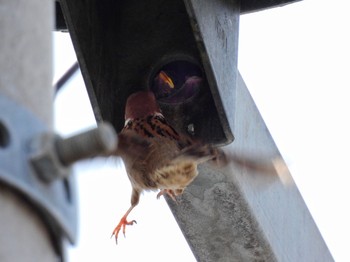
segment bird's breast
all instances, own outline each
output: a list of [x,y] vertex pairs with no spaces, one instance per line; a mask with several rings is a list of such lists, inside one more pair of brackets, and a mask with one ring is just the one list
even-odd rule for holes
[[182,163],[168,165],[156,170],[153,175],[158,189],[168,189],[177,190],[186,188],[193,180],[198,174],[197,165],[195,162],[186,162]]

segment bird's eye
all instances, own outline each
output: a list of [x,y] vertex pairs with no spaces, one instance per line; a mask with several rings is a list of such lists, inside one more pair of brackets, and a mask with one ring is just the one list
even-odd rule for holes
[[199,66],[194,63],[188,61],[182,60],[175,60],[177,61],[172,61],[164,65],[157,71],[153,80],[151,84],[151,89],[157,98],[158,102],[168,104],[180,104],[190,100],[199,93],[199,89],[200,90],[203,83],[202,72]]

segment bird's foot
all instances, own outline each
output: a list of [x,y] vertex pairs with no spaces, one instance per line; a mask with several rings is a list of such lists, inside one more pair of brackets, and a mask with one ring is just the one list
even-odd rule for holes
[[176,196],[177,194],[173,191],[175,190],[169,189],[162,189],[157,195],[157,199],[159,199],[162,195],[166,194],[176,203],[177,203]]
[[123,230],[122,231],[125,238],[125,229],[126,225],[133,225],[134,223],[138,223],[135,220],[129,221],[126,220],[126,216],[123,216],[119,223],[113,231],[111,237],[115,236],[116,243],[118,243],[117,241],[118,239],[118,235],[122,227]]

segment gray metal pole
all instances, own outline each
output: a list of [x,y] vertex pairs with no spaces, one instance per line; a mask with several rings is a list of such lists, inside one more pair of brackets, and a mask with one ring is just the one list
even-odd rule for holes
[[[47,129],[52,130],[52,103],[54,91],[52,87],[52,46],[51,33],[53,26],[53,1],[31,0],[0,0],[0,96],[21,106],[40,120]],[[6,184],[0,183],[0,261],[58,261],[60,256],[55,251],[49,230],[27,199],[19,195]],[[17,143],[20,139],[10,130],[6,130],[6,123],[0,123],[0,157],[5,154],[6,149]],[[28,160],[14,155],[13,163],[8,164],[18,168]],[[23,130],[29,129],[26,122],[18,123]],[[0,163],[0,172],[7,172]],[[0,104],[1,111],[5,110],[4,103]]]
[[54,90],[52,86],[52,42],[53,16],[53,5],[52,1],[31,0],[32,1],[18,0],[0,0],[0,30],[1,34],[0,49],[0,94],[6,96],[16,102],[24,106],[43,121],[48,127],[52,128],[53,110],[52,106]]

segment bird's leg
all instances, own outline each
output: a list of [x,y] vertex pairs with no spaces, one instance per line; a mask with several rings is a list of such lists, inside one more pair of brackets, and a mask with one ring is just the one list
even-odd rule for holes
[[140,192],[134,189],[133,189],[132,193],[131,202],[131,206],[124,215],[121,219],[119,223],[115,228],[112,233],[111,238],[114,234],[115,238],[117,244],[118,237],[119,231],[120,233],[121,228],[123,228],[123,234],[125,238],[125,229],[126,225],[133,225],[134,223],[138,223],[134,220],[130,221],[127,221],[127,217],[129,214],[138,203],[139,202]]
[[118,234],[122,227],[123,229],[123,233],[125,238],[125,229],[126,225],[133,225],[134,223],[138,223],[134,220],[130,221],[127,221],[127,217],[134,207],[135,206],[131,206],[125,214],[121,219],[119,223],[113,231],[111,237],[114,235],[115,235],[116,242],[117,244]]

